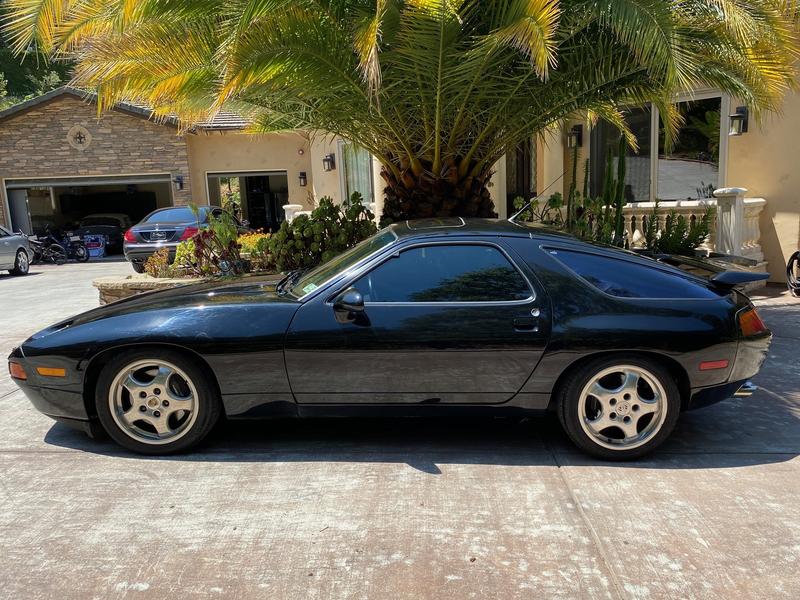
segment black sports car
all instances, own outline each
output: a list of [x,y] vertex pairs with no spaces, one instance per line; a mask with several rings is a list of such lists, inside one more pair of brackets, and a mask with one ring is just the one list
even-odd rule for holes
[[40,412],[91,432],[99,423],[118,443],[136,452],[158,454],[186,450],[204,438],[223,414],[229,419],[352,415],[445,416],[460,412],[513,417],[554,410],[570,438],[585,451],[606,459],[640,457],[663,442],[675,426],[679,413],[746,392],[765,357],[771,336],[748,299],[733,286],[762,276],[725,271],[705,280],[634,253],[584,243],[570,237],[505,221],[446,219],[397,223],[312,271],[291,273],[278,282],[262,276],[248,276],[144,294],[84,313],[33,335],[10,355],[10,373]]

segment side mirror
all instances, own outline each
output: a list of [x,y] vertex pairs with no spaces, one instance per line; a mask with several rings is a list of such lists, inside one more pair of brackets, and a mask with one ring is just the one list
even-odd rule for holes
[[355,288],[351,287],[342,292],[336,299],[334,302],[334,308],[337,312],[358,313],[362,313],[364,310],[364,302],[362,294]]

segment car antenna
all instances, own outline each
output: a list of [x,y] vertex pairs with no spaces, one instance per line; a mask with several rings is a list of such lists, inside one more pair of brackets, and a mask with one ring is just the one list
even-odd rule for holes
[[510,223],[515,223],[517,218],[527,210],[531,207],[531,206],[537,199],[537,198],[564,177],[566,171],[564,171],[557,179],[552,182],[540,193],[533,196],[522,208],[507,219]]

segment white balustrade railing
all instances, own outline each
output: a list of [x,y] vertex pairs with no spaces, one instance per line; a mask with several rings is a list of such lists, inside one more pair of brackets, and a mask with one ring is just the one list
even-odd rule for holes
[[762,198],[745,198],[746,189],[738,188],[727,188],[715,191],[715,198],[695,200],[663,201],[657,204],[650,202],[631,203],[622,208],[627,235],[633,248],[640,248],[645,246],[645,223],[653,218],[654,210],[662,228],[667,216],[672,213],[683,216],[690,224],[702,218],[708,210],[714,210],[714,218],[711,219],[709,236],[701,248],[707,250],[747,257],[760,262],[763,258],[760,242],[760,216],[767,201]]

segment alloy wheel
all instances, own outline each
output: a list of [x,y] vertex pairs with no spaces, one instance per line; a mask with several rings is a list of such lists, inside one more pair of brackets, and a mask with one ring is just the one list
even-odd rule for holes
[[28,255],[25,251],[20,251],[17,256],[17,271],[22,274],[27,274],[29,270],[29,260]]
[[613,450],[628,450],[641,446],[653,438],[663,425],[667,414],[667,399],[664,387],[655,375],[641,366],[621,365],[603,369],[593,376],[583,388],[578,398],[580,422],[584,432],[592,438],[595,443]]
[[198,390],[185,372],[170,362],[158,359],[138,360],[126,366],[117,373],[110,387],[108,399],[111,415],[118,427],[128,436],[140,442],[151,445],[160,445],[174,442],[190,431],[197,418]]

